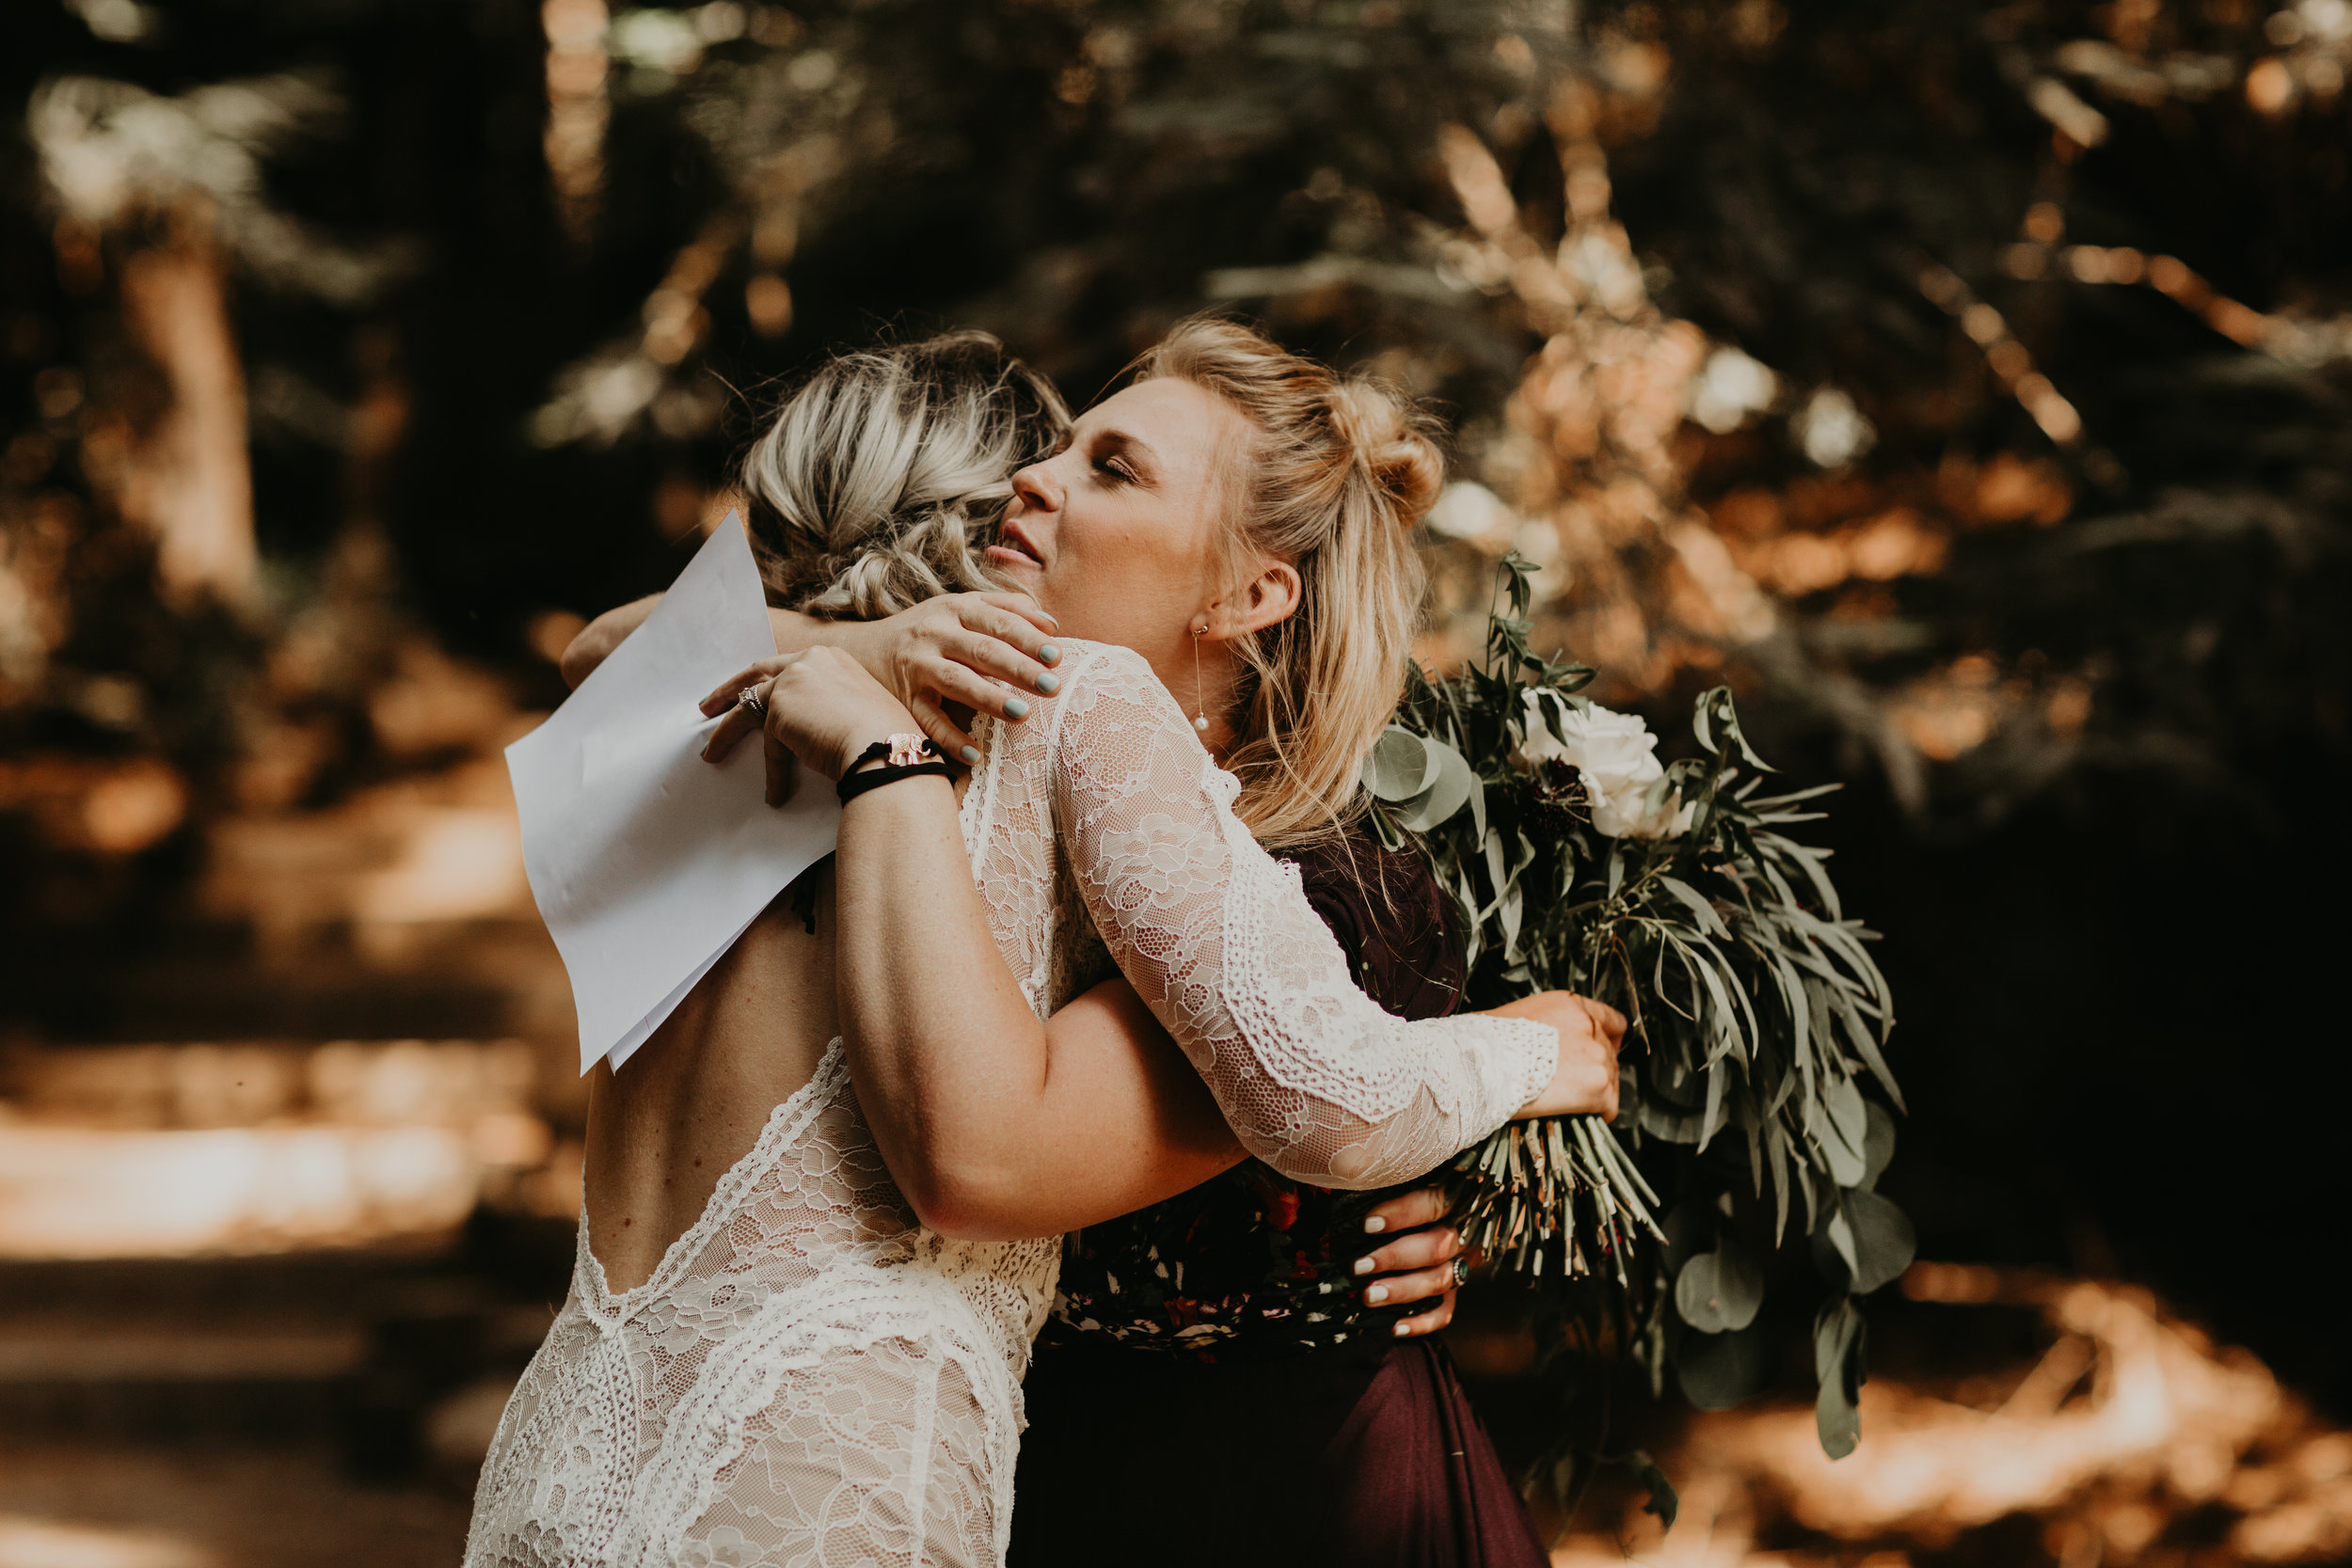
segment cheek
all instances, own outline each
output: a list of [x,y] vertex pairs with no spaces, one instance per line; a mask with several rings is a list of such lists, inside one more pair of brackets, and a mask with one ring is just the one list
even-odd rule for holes
[[1130,646],[1148,642],[1167,629],[1163,624],[1184,621],[1197,593],[1197,563],[1170,552],[1166,535],[1153,530],[1098,527],[1070,530],[1057,539],[1055,566],[1041,586],[1045,607],[1060,620],[1067,635]]

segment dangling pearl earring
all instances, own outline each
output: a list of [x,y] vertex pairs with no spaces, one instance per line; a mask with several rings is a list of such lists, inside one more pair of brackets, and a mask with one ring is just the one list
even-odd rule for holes
[[1206,716],[1200,665],[1200,641],[1207,628],[1205,621],[1201,625],[1192,630],[1196,673],[1196,705],[1200,710],[1192,722],[1196,732],[1205,735],[1209,728],[1209,721]]

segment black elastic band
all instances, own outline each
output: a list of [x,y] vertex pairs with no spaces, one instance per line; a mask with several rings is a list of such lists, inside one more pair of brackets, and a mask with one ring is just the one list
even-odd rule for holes
[[950,776],[950,769],[929,740],[922,742],[922,751],[934,759],[921,763],[882,767],[862,771],[866,764],[888,756],[893,749],[888,741],[878,741],[869,745],[852,762],[837,783],[836,793],[843,805],[858,795],[882,784],[915,776]]
[[856,796],[884,784],[917,776],[950,777],[952,771],[945,762],[932,762],[915,765],[888,766],[845,775],[837,785],[838,799],[845,804]]

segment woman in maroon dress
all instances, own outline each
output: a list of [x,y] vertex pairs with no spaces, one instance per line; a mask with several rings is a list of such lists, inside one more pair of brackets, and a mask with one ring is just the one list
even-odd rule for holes
[[[1369,1305],[1355,1262],[1388,1237],[1365,1234],[1364,1217],[1387,1194],[1337,1193],[1302,1185],[1252,1160],[1173,1199],[1075,1235],[1066,1248],[1057,1303],[1025,1385],[1027,1414],[1016,1484],[1009,1568],[1092,1568],[1113,1558],[1123,1564],[1344,1565],[1348,1568],[1537,1568],[1549,1560],[1440,1342],[1395,1328],[1427,1302]],[[1385,852],[1360,833],[1297,857],[1308,896],[1346,950],[1359,986],[1391,1013],[1415,1020],[1452,1012],[1463,985],[1463,942],[1451,907],[1418,854]]]

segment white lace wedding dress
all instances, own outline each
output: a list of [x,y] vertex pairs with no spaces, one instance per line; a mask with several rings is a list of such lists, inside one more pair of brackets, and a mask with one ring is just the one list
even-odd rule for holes
[[[783,1103],[647,1282],[617,1296],[609,1291],[581,1223],[572,1291],[506,1409],[480,1480],[468,1566],[787,1564],[800,1568],[949,1568],[1000,1563],[1009,1531],[1022,1373],[1054,1287],[1059,1238],[1000,1243],[958,1243],[923,1230],[895,1188],[862,1119],[837,1040],[810,1083]],[[1041,1018],[1117,967],[1176,1037],[1249,1149],[1296,1180],[1357,1189],[1412,1179],[1498,1126],[1549,1080],[1557,1038],[1549,1026],[1472,1017],[1408,1023],[1388,1017],[1354,988],[1339,945],[1305,900],[1295,870],[1272,860],[1231,813],[1236,782],[1215,767],[1144,660],[1124,650],[1068,642],[1062,693],[1025,724],[982,726],[984,752],[961,804],[962,832],[998,947]]]

